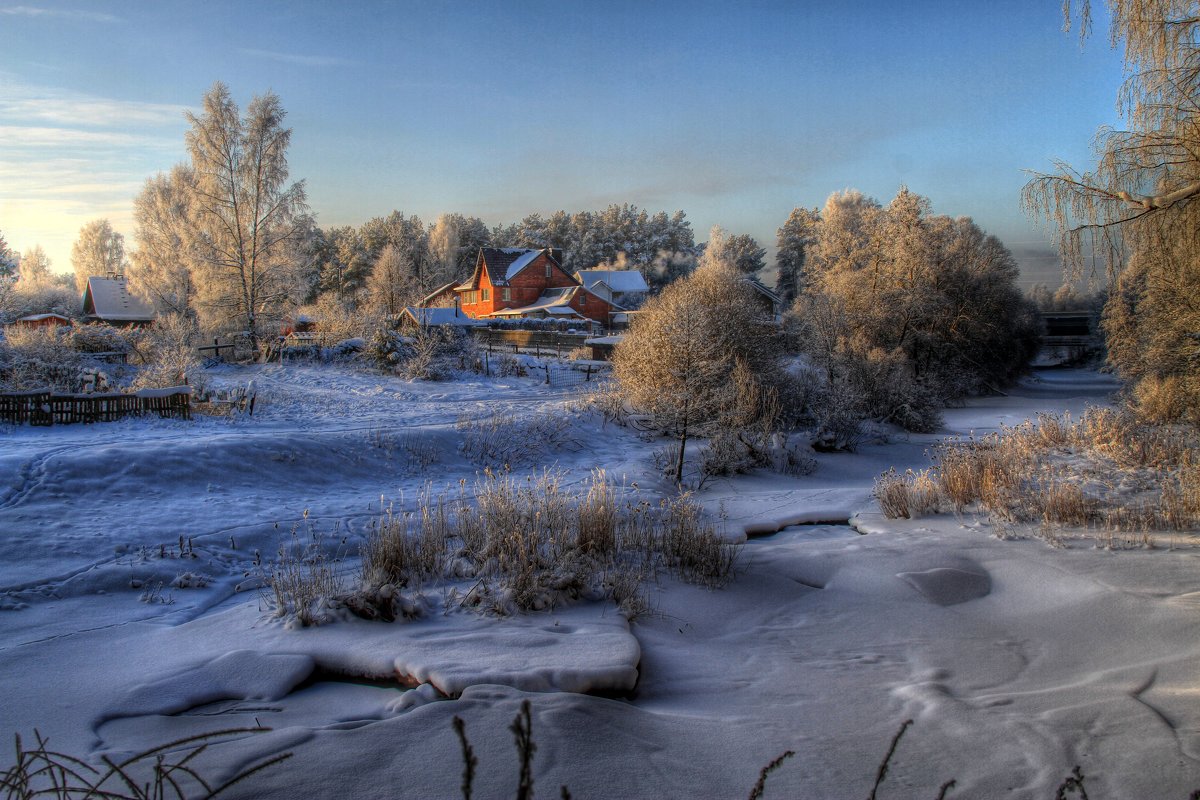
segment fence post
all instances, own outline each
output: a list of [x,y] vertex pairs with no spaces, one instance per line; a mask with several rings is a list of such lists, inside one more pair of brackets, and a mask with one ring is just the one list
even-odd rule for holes
[[548,362],[545,366],[546,374],[546,379],[545,381],[546,385],[550,385],[551,381],[550,376],[550,365]]

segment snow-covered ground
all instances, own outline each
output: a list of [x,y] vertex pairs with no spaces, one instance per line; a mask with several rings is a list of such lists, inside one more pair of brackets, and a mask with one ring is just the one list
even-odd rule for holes
[[[1159,536],[1156,549],[1109,551],[1080,538],[1057,550],[1036,537],[1000,541],[985,520],[947,515],[902,522],[883,520],[869,499],[873,478],[884,469],[928,466],[925,449],[940,436],[992,430],[1044,411],[1077,413],[1115,389],[1110,380],[1087,371],[1041,370],[1011,393],[950,410],[938,436],[900,435],[852,454],[822,455],[812,476],[752,475],[714,482],[701,498],[732,532],[761,532],[742,549],[736,580],[715,591],[664,578],[652,594],[656,612],[630,625],[609,606],[586,604],[501,619],[455,609],[430,585],[420,620],[391,623],[352,621],[293,631],[271,617],[260,590],[262,570],[283,540],[316,532],[352,557],[364,530],[388,503],[401,509],[423,490],[474,482],[480,466],[460,453],[455,422],[463,415],[553,416],[570,420],[569,432],[552,451],[532,447],[523,469],[553,467],[580,485],[597,465],[651,498],[668,488],[646,470],[655,443],[575,410],[578,393],[517,377],[414,384],[331,366],[270,366],[215,371],[220,384],[255,382],[260,400],[254,416],[0,430],[0,737],[37,728],[56,748],[79,754],[128,753],[194,733],[259,724],[274,729],[211,748],[201,767],[217,778],[266,755],[290,750],[295,757],[233,788],[232,797],[459,797],[460,763],[451,717],[462,716],[479,760],[476,797],[512,796],[519,770],[508,726],[525,698],[532,700],[538,792],[551,797],[565,783],[575,797],[745,797],[765,763],[787,748],[797,752],[767,782],[768,797],[863,797],[901,720],[916,720],[897,750],[881,797],[933,797],[946,779],[958,780],[949,797],[1048,797],[1078,763],[1095,798],[1183,797],[1200,785],[1199,563],[1192,535]],[[425,683],[412,691],[374,678],[396,676]]]

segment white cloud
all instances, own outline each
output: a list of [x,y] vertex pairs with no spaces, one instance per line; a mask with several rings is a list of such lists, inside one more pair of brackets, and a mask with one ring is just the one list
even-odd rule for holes
[[0,14],[12,16],[22,16],[35,18],[75,19],[83,21],[109,23],[119,22],[120,18],[108,13],[74,9],[51,9],[29,6],[10,6],[8,7],[0,7]]
[[54,127],[0,125],[0,153],[8,150],[42,148],[59,148],[75,146],[114,147],[152,146],[160,140],[153,137],[110,131],[91,131]]
[[114,127],[183,125],[183,113],[188,110],[188,106],[106,98],[50,87],[39,87],[21,83],[9,75],[0,73],[0,117],[10,122],[17,121],[69,126]]
[[59,269],[68,267],[70,246],[83,223],[104,216],[126,235],[132,234],[132,200],[149,176],[169,168],[184,157],[185,106],[100,97],[58,88],[28,85],[0,71],[0,201],[0,224],[9,243],[22,250],[41,243]]
[[319,67],[342,66],[353,64],[354,62],[337,57],[286,53],[257,49],[243,48],[239,51],[244,55],[298,65]]

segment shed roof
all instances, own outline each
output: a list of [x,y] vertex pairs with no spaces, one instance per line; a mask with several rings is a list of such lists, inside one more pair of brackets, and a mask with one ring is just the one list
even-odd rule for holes
[[464,327],[477,326],[486,323],[470,318],[455,308],[430,308],[409,306],[404,308],[402,313],[408,316],[417,324],[423,326],[436,326],[447,325]]
[[89,277],[83,300],[84,314],[107,322],[148,322],[153,320],[156,315],[152,308],[139,298],[129,293],[126,280],[122,277],[113,278]]
[[52,319],[67,324],[71,322],[70,318],[56,313],[42,313],[38,314],[27,315],[19,318],[15,322],[34,322]]
[[589,289],[599,282],[603,282],[615,293],[629,293],[648,292],[649,288],[641,272],[637,270],[582,270],[575,273],[576,279]]

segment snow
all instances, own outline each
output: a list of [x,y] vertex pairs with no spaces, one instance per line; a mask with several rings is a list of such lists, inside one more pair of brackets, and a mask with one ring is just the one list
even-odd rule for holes
[[152,389],[142,389],[135,392],[138,397],[153,398],[160,398],[184,394],[191,395],[193,392],[192,387],[186,386],[180,386]]
[[539,250],[532,250],[520,248],[504,248],[504,252],[511,254],[520,253],[520,256],[513,261],[508,267],[503,280],[508,281],[514,278],[540,255],[545,251]]
[[637,270],[583,270],[576,272],[575,276],[585,287],[592,289],[596,283],[603,282],[615,293],[643,293],[648,292],[649,288],[641,272]]
[[340,620],[318,628],[292,629],[273,616],[261,586],[261,567],[291,535],[323,537],[338,547],[350,574],[360,536],[388,503],[407,508],[424,486],[472,485],[481,467],[460,453],[455,423],[462,414],[562,415],[572,421],[574,447],[547,456],[567,486],[581,486],[596,465],[650,499],[670,489],[648,470],[649,454],[663,444],[575,410],[578,390],[546,386],[536,378],[462,376],[443,383],[407,382],[341,366],[215,367],[208,376],[219,388],[256,382],[258,401],[254,417],[126,420],[112,424],[0,429],[0,668],[7,695],[0,709],[0,737],[39,729],[56,749],[88,755],[125,754],[194,733],[261,724],[275,730],[210,747],[198,764],[218,774],[232,773],[255,758],[289,750],[296,757],[231,789],[233,797],[391,797],[458,797],[460,761],[451,718],[461,716],[478,757],[477,797],[508,796],[518,771],[508,727],[524,699],[532,700],[537,787],[546,796],[565,783],[576,797],[744,797],[764,764],[788,748],[799,753],[769,778],[766,796],[865,796],[892,735],[905,718],[916,721],[898,748],[881,796],[934,796],[944,780],[958,780],[951,797],[1048,797],[1077,763],[1094,797],[1184,797],[1200,785],[1200,647],[1194,634],[1200,582],[1194,534],[1160,537],[1157,548],[1112,551],[1080,538],[1052,548],[1032,529],[998,532],[975,513],[887,521],[869,499],[874,477],[883,470],[927,467],[926,450],[942,436],[988,432],[1046,411],[1079,413],[1116,389],[1110,378],[1087,371],[1041,370],[1006,396],[982,398],[946,412],[943,431],[868,442],[855,454],[817,454],[817,470],[801,478],[762,473],[715,481],[698,496],[734,537],[749,533],[734,581],[716,591],[665,578],[652,590],[654,612],[630,624],[610,606],[589,601],[509,618],[458,609],[437,584],[405,588],[417,618],[393,623]]

